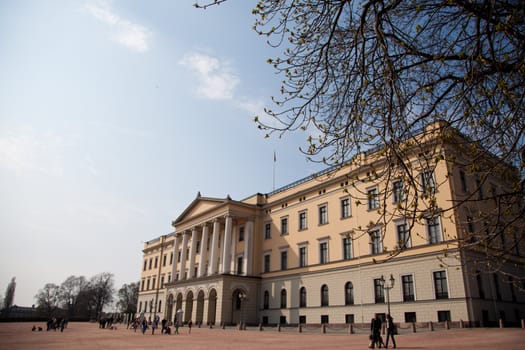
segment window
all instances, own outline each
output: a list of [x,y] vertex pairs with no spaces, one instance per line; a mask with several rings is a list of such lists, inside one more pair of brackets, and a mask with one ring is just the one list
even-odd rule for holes
[[300,290],[299,307],[306,307],[307,305],[307,292],[305,287],[301,287]]
[[138,312],[140,313],[142,310],[142,302],[143,301],[139,302],[139,307]]
[[307,229],[307,222],[306,211],[303,211],[299,213],[299,230],[303,230]]
[[433,172],[432,170],[424,170],[420,175],[421,190],[423,194],[427,195],[432,194],[435,192],[435,184]]
[[280,308],[283,309],[287,307],[287,294],[286,289],[282,289],[281,292]]
[[446,273],[445,271],[437,271],[433,273],[434,279],[435,298],[438,299],[448,299],[448,289]]
[[243,256],[238,256],[237,259],[237,275],[242,275],[243,273]]
[[409,226],[405,223],[400,223],[396,225],[398,243],[398,247],[402,249],[403,248],[410,248],[411,246],[410,235],[408,227]]
[[345,305],[353,305],[354,303],[354,299],[353,286],[352,282],[347,282],[345,285]]
[[328,242],[321,242],[319,245],[319,256],[320,260],[319,262],[320,264],[324,264],[328,263]]
[[154,268],[157,268],[158,266],[158,257],[155,257]]
[[376,229],[371,231],[370,230],[371,250],[371,254],[373,255],[382,253],[382,248],[381,233],[380,229]]
[[160,301],[159,299],[158,306],[158,311],[156,311],[160,313],[162,309],[161,307],[162,303],[161,299]]
[[299,324],[306,324],[306,316],[304,315],[300,315],[299,318]]
[[323,205],[318,208],[319,214],[319,225],[323,225],[328,223],[328,218],[327,205]]
[[383,303],[385,302],[383,286],[381,282],[381,279],[377,278],[378,279],[374,279],[374,289],[375,303]]
[[172,251],[170,254],[170,265],[173,265],[173,259],[174,255]]
[[394,203],[398,203],[405,200],[404,188],[403,181],[401,180],[395,180],[392,185],[393,187],[393,201]]
[[144,291],[145,289],[144,290],[145,285],[145,281],[144,278],[141,282],[141,290]]
[[478,198],[479,200],[483,200],[484,198],[483,185],[479,177],[477,175],[476,177],[476,188],[478,192]]
[[287,252],[288,251],[284,250],[282,251],[281,252],[281,270],[286,270],[287,268]]
[[282,218],[281,219],[281,235],[289,234],[288,233],[288,218],[286,217]]
[[152,267],[152,258],[150,258],[149,261],[149,268],[151,271]]
[[354,314],[345,314],[345,323],[348,324],[353,324],[354,322]]
[[429,244],[433,244],[440,243],[442,240],[440,221],[439,217],[434,217],[430,218],[427,218],[426,221],[428,237]]
[[165,254],[163,257],[162,265],[165,266],[166,266],[167,259],[167,255]]
[[240,227],[239,230],[239,242],[245,241],[244,240],[244,227]]
[[199,253],[200,251],[201,242],[199,239],[196,243],[196,253]]
[[266,223],[265,226],[265,233],[264,238],[267,239],[271,239],[271,223]]
[[346,237],[343,237],[342,241],[343,253],[343,259],[346,260],[352,259],[352,240],[350,236]]
[[269,307],[269,293],[268,291],[264,291],[263,304],[263,309],[268,309]]
[[367,193],[368,203],[368,210],[374,210],[379,208],[379,196],[377,187],[369,189],[368,189]]
[[270,272],[270,254],[265,254],[264,257],[264,265],[263,269],[265,273],[268,272]]
[[351,216],[350,198],[349,197],[341,199],[341,218],[346,218]]
[[502,300],[502,297],[499,282],[498,275],[494,273],[492,274],[494,285],[494,287],[496,295],[496,299],[498,300]]
[[452,321],[451,320],[451,318],[450,311],[448,310],[444,311],[438,311],[438,322]]
[[329,315],[321,315],[321,324],[329,324]]
[[280,316],[279,319],[279,324],[284,324],[282,325],[286,324],[286,316]]
[[402,283],[403,301],[406,302],[415,300],[414,289],[414,285],[413,276],[411,275],[404,275],[401,277]]
[[462,170],[460,170],[459,173],[461,189],[464,193],[468,192],[468,190],[466,178],[465,172]]
[[156,277],[153,277],[152,282],[152,289],[156,289],[157,288],[156,285]]
[[148,277],[146,284],[146,290],[149,290],[150,288],[150,280]]
[[404,313],[405,317],[405,322],[408,323],[413,323],[417,322],[416,315],[416,313],[414,312],[406,312]]
[[299,248],[299,267],[303,267],[307,266],[307,250],[306,246],[302,246],[300,247]]
[[481,271],[476,271],[476,278],[478,290],[478,292],[480,299],[485,299],[484,286],[483,288],[482,276],[480,272]]
[[160,288],[164,288],[165,276],[161,276],[161,280],[160,284],[161,284]]
[[147,260],[145,260],[144,263],[143,270],[145,271],[147,268]]
[[327,285],[323,285],[321,288],[321,306],[328,306],[329,304],[329,294]]

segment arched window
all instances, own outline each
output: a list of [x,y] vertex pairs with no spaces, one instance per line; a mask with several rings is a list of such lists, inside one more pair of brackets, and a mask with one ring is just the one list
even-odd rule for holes
[[269,307],[269,292],[267,291],[264,292],[263,305],[263,309],[268,309]]
[[323,285],[321,288],[321,306],[328,306],[329,304],[329,296],[328,289],[327,285]]
[[306,289],[305,287],[301,287],[300,290],[299,307],[306,307],[307,305],[307,294]]
[[345,285],[345,305],[353,305],[354,303],[353,285],[352,282],[347,282]]
[[286,289],[282,289],[281,292],[281,300],[280,307],[282,308],[286,308],[287,306],[287,294]]

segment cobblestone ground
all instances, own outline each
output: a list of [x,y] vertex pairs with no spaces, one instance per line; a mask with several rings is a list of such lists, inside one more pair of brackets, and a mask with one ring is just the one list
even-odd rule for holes
[[[187,327],[181,328],[179,335],[162,335],[157,332],[154,336],[149,329],[145,335],[128,329],[124,326],[118,325],[116,330],[100,329],[96,323],[70,323],[63,333],[51,331],[31,332],[32,323],[0,323],[0,349],[14,350],[19,349],[135,349],[182,349],[186,350],[199,349],[262,349],[266,350],[283,349],[314,349],[318,350],[329,349],[367,349],[368,342],[366,334],[350,334],[342,332],[334,334],[323,334],[308,332],[299,333],[290,330],[279,332],[275,329],[267,329],[260,331],[255,328],[242,331],[236,329],[202,328],[193,328],[190,335]],[[494,328],[477,328],[473,329],[453,329],[396,335],[397,349],[443,349],[447,350],[466,349],[524,349],[525,337],[525,329],[511,328],[504,329]],[[36,326],[46,327],[43,323],[37,323]]]

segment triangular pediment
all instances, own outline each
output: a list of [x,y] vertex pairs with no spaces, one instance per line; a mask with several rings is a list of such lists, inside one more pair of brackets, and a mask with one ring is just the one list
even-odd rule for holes
[[227,203],[230,199],[225,199],[202,197],[199,195],[183,212],[174,222],[173,220],[173,225],[176,225],[182,222],[184,222],[193,218],[203,216],[211,212],[215,209],[222,206]]

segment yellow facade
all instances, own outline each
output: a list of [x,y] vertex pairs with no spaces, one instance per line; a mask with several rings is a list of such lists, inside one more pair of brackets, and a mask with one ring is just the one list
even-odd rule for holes
[[[198,196],[172,224],[175,232],[146,243],[144,247],[138,310],[149,318],[158,315],[171,321],[177,318],[182,322],[192,321],[197,324],[366,323],[377,313],[386,313],[388,307],[396,322],[460,320],[487,323],[503,317],[511,322],[519,321],[524,312],[525,295],[497,274],[475,274],[476,267],[468,260],[477,253],[461,254],[455,249],[465,235],[465,229],[470,210],[464,206],[447,211],[456,198],[466,195],[460,191],[465,182],[475,183],[474,176],[459,175],[461,169],[446,161],[428,163],[428,159],[445,159],[456,153],[458,149],[433,143],[433,128],[428,128],[419,138],[419,147],[407,147],[406,154],[411,163],[413,179],[421,179],[421,192],[403,191],[401,184],[407,179],[393,177],[390,182],[377,175],[387,167],[396,167],[381,150],[359,155],[359,162],[324,171],[267,194],[256,194],[241,201]],[[518,242],[515,260],[501,266],[501,271],[516,275],[523,274],[523,242]],[[412,204],[417,197],[418,217],[404,217],[402,208]],[[486,182],[491,188],[506,185],[499,177]],[[382,276],[389,282],[390,275],[395,280],[391,289],[379,284]],[[423,162],[420,158],[429,150],[433,153]],[[424,195],[429,188],[436,191],[434,196]]]

